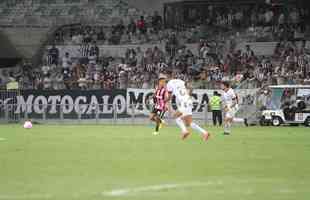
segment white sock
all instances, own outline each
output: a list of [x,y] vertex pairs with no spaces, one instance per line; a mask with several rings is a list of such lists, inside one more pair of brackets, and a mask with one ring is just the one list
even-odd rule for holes
[[228,122],[224,124],[224,132],[226,133],[230,133],[231,131],[230,132],[231,124],[232,123]]
[[201,134],[205,134],[207,131],[202,128],[198,125],[196,123],[192,122],[191,124],[191,128],[195,130],[199,133]]
[[228,130],[228,126],[226,121],[224,124],[224,133],[228,133],[229,131]]
[[187,133],[188,131],[182,119],[180,117],[175,120],[178,126],[181,128],[182,132],[183,133]]

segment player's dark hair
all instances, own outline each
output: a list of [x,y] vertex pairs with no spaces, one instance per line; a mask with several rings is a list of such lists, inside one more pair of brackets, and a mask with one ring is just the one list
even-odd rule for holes
[[230,83],[226,81],[223,81],[222,84],[227,88],[231,87],[230,86]]

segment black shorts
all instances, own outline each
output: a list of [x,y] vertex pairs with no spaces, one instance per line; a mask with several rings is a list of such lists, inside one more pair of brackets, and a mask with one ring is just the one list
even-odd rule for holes
[[154,113],[155,114],[162,119],[164,117],[165,111],[164,110],[156,109],[154,106],[153,109],[151,113]]

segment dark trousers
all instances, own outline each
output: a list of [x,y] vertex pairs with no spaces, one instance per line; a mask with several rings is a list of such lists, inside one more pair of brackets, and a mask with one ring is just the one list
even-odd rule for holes
[[217,125],[217,121],[218,123],[221,127],[222,123],[222,111],[220,110],[212,110],[212,114],[213,124],[215,126]]

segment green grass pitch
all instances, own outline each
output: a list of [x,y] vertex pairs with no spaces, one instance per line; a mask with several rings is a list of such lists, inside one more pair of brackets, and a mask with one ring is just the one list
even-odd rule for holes
[[262,200],[310,200],[310,129],[302,127],[281,127],[277,128],[267,127],[234,127],[232,136],[223,136],[219,128],[207,127],[213,134],[209,142],[203,142],[199,136],[194,133],[185,141],[180,140],[179,131],[176,127],[165,127],[158,136],[151,135],[153,128],[149,126],[120,126],[80,125],[74,126],[64,125],[60,126],[36,125],[30,130],[22,129],[20,125],[0,125],[0,200],[42,200],[46,199],[57,200],[112,200],[116,199],[137,200]]

